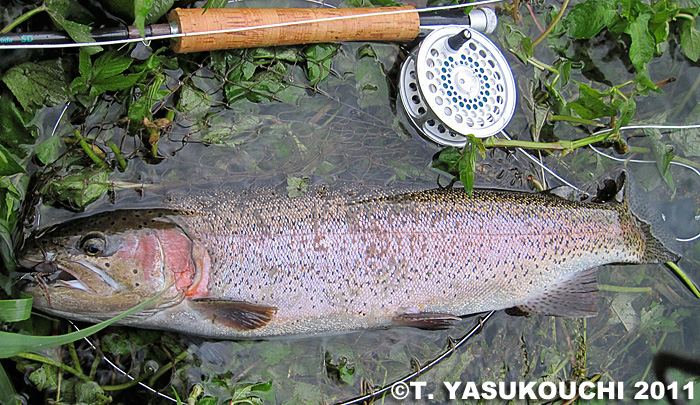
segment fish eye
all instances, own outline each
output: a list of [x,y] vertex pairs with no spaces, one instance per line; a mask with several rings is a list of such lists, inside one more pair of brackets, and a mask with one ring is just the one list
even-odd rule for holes
[[80,244],[82,251],[86,254],[90,256],[95,256],[99,255],[103,253],[106,247],[106,240],[104,235],[100,233],[90,233],[82,239]]

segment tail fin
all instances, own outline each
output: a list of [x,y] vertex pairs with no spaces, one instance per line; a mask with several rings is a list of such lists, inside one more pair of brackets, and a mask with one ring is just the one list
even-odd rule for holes
[[646,200],[643,193],[631,178],[628,172],[624,171],[621,175],[625,176],[624,181],[624,200],[627,205],[632,216],[638,223],[646,238],[646,247],[643,257],[643,262],[650,263],[662,263],[668,261],[676,262],[682,257],[682,251],[678,242],[659,211],[652,208]]

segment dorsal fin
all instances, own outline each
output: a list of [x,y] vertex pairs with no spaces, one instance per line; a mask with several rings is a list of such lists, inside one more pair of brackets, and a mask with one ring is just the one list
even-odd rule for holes
[[265,306],[241,301],[234,301],[219,299],[200,298],[191,300],[189,303],[191,307],[202,314],[213,323],[219,323],[225,326],[241,331],[257,329],[266,325],[270,322],[277,311],[276,307]]
[[573,274],[556,284],[548,287],[527,298],[524,303],[515,307],[523,312],[566,317],[586,317],[598,315],[598,287],[596,278],[597,268],[593,267]]

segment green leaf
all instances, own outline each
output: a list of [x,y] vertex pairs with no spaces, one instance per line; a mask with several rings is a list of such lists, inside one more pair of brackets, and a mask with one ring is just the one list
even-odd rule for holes
[[636,104],[631,96],[626,100],[617,99],[614,103],[616,109],[617,108],[619,112],[619,116],[614,127],[617,132],[621,127],[629,125],[632,118],[633,118],[636,111]]
[[316,44],[305,47],[303,52],[306,57],[310,60],[316,62],[320,62],[332,57],[336,53],[338,49],[338,45],[332,44]]
[[268,342],[261,342],[259,349],[262,354],[265,358],[265,363],[268,365],[273,366],[278,363],[284,358],[290,355],[291,351],[290,348],[289,343],[282,341],[270,341]]
[[651,142],[652,150],[655,156],[657,164],[657,168],[660,174],[671,190],[674,190],[674,183],[670,169],[669,171],[670,164],[674,156],[673,152],[674,148],[670,145],[663,144],[661,141],[661,134],[656,130],[644,130],[649,134],[648,138]]
[[[62,29],[76,42],[96,42],[89,36],[91,29],[87,24],[94,21],[94,18],[90,12],[74,0],[46,0],[47,11],[53,22]],[[103,50],[101,46],[81,47],[81,51],[86,53],[93,54]]]
[[135,72],[141,73],[156,72],[162,67],[173,70],[178,70],[178,61],[176,57],[171,57],[160,54],[166,51],[164,46],[156,50],[146,61],[131,66],[132,70]]
[[58,382],[56,378],[57,373],[56,372],[55,367],[44,363],[41,367],[31,373],[27,378],[40,390],[48,390],[46,389],[54,390],[57,388]]
[[[82,43],[96,42],[90,35],[91,28],[89,26],[66,20],[62,16],[55,14],[50,14],[55,23],[56,22],[75,42]],[[98,45],[80,48],[86,53],[93,54],[103,51],[102,47]]]
[[239,99],[243,98],[249,91],[240,84],[230,84],[225,86],[224,91],[225,91],[226,99],[228,103],[232,103]]
[[472,194],[474,182],[476,166],[476,157],[478,149],[476,138],[472,135],[468,135],[466,144],[462,150],[460,159],[459,160],[459,177],[468,195],[471,196]]
[[161,89],[165,80],[164,74],[160,73],[155,75],[155,77],[152,83],[138,99],[129,106],[128,114],[131,121],[137,125],[143,122],[143,117],[151,117],[153,106],[157,103],[169,95],[170,91],[166,89]]
[[111,50],[99,56],[93,64],[89,77],[93,80],[99,80],[113,77],[123,72],[131,66],[133,59],[126,54],[124,54]]
[[458,163],[461,157],[461,154],[458,148],[452,147],[446,147],[437,154],[432,163],[432,167],[436,169],[452,175],[458,175]]
[[139,32],[143,35],[143,29],[145,25],[153,23],[167,13],[174,6],[174,0],[99,0],[110,11],[130,21],[134,21],[135,25],[139,28]]
[[354,385],[355,376],[355,367],[350,367],[347,357],[340,357],[337,362],[334,362],[329,352],[326,352],[325,357],[325,363],[326,373],[329,377],[329,378],[342,384]]
[[60,59],[58,60],[38,62],[28,62],[12,67],[3,75],[2,80],[12,92],[25,111],[29,111],[33,108],[43,105],[54,105],[64,101],[68,98],[67,76]]
[[280,77],[269,72],[264,72],[259,72],[254,75],[250,82],[243,82],[243,87],[251,90],[246,92],[246,98],[253,102],[259,102],[271,100],[277,92],[286,87],[286,84],[282,82]]
[[634,78],[635,88],[640,95],[647,96],[650,90],[658,93],[662,93],[662,90],[654,84],[651,80],[647,69],[643,69],[642,71],[638,71]]
[[697,62],[700,57],[700,32],[694,26],[693,21],[684,20],[681,24],[680,36],[681,46],[686,56],[694,62]]
[[205,11],[206,9],[217,8],[224,8],[228,2],[228,0],[208,0],[204,7]]
[[[246,49],[244,53],[245,57],[243,58],[246,60],[257,61],[259,65],[265,65],[271,60],[276,59],[277,55],[278,48],[274,47],[259,47],[255,48]],[[278,49],[282,52],[283,47]]]
[[376,53],[373,48],[370,44],[366,44],[361,46],[358,50],[358,59],[361,59],[367,57],[371,58],[375,58],[377,57]]
[[238,51],[233,50],[229,52],[212,51],[210,55],[210,69],[224,76],[227,72],[228,60]]
[[226,55],[225,64],[221,70],[222,74],[226,72],[226,66],[231,69],[228,73],[227,78],[233,85],[238,84],[242,81],[250,80],[252,78],[259,66],[251,61],[244,59],[239,55]]
[[608,96],[608,94],[599,91],[581,82],[576,82],[579,87],[579,98],[573,102],[567,103],[567,107],[571,109],[582,118],[587,119],[592,119],[606,117],[611,117],[617,115],[617,110],[603,101],[602,98]]
[[12,299],[0,300],[0,322],[17,322],[30,318],[33,300],[33,298],[23,293],[23,298],[17,299]]
[[[0,203],[0,255],[6,269],[12,271],[17,267],[15,255],[15,240],[11,235],[18,221],[21,208],[21,203],[24,199],[24,191],[27,187],[30,176],[17,176],[12,178],[6,177],[0,177],[0,194],[2,203]],[[0,277],[0,288],[4,289],[7,294],[11,294],[9,279]]]
[[87,205],[93,202],[103,195],[108,190],[109,186],[106,172],[98,169],[87,169],[76,173],[70,174],[60,179],[55,180],[44,187],[41,191],[49,201],[57,201],[69,207],[76,209],[82,209]]
[[45,5],[50,12],[61,16],[61,17],[69,19],[85,25],[92,23],[94,23],[95,19],[92,13],[84,7],[76,0],[45,0]]
[[107,78],[94,80],[92,83],[92,87],[90,91],[90,97],[94,97],[108,91],[116,91],[125,90],[133,87],[142,78],[142,74],[130,74],[128,75],[120,75]]
[[[147,0],[151,3],[145,15],[143,13],[143,2],[139,2],[137,6],[142,14],[145,24],[151,24],[167,13],[172,7],[174,3],[174,0]],[[135,21],[137,17],[135,9],[136,0],[99,0],[105,8],[127,20],[131,21]]]
[[106,321],[100,323],[83,329],[79,331],[57,336],[36,336],[5,332],[0,332],[0,339],[3,343],[0,347],[0,358],[6,358],[14,356],[20,353],[30,351],[35,352],[55,347],[79,340],[91,335],[128,316],[134,314],[143,309],[152,303],[171,287],[169,286],[154,296],[119,315]]
[[567,28],[568,35],[576,39],[585,39],[590,38],[596,35],[604,28],[613,24],[618,17],[616,10],[617,6],[614,0],[589,0],[575,6],[569,11],[563,25]]
[[289,198],[294,198],[303,195],[307,192],[308,187],[309,177],[297,177],[292,175],[288,175],[287,180],[287,190]]
[[175,0],[154,0],[152,5],[145,19],[145,24],[152,24],[165,15],[172,9],[175,3]]
[[534,51],[531,40],[529,37],[524,37],[521,43],[520,44],[520,48],[524,54],[528,57],[532,57],[534,55]]
[[76,403],[96,404],[100,402],[99,399],[104,398],[104,391],[96,381],[85,382],[82,381],[78,383],[77,382],[75,391],[76,395]]
[[685,129],[672,132],[669,136],[671,141],[682,151],[684,156],[700,157],[700,142],[696,142],[700,136],[700,129],[692,129]]
[[192,86],[183,86],[179,97],[177,109],[186,115],[187,119],[192,121],[200,119],[207,115],[211,107],[211,96],[203,91]]
[[232,394],[231,403],[234,404],[239,404],[261,405],[264,403],[274,403],[275,402],[274,390],[272,390],[272,382],[268,382],[264,383],[259,383],[255,384],[247,383],[237,383]]
[[121,74],[131,66],[133,59],[116,51],[110,51],[97,58],[91,66],[91,58],[81,51],[79,63],[79,69],[81,76],[75,79],[71,84],[71,89],[74,94],[85,93],[89,87],[89,97],[93,98],[107,91],[118,91],[127,89],[133,87],[142,77],[146,72],[143,68],[141,72],[127,75]]
[[38,159],[45,165],[49,165],[55,162],[61,154],[61,148],[64,144],[60,136],[51,136],[40,143],[36,146],[35,151]]
[[301,381],[294,383],[294,389],[290,403],[306,403],[304,404],[317,403],[322,402],[323,398],[320,389],[317,385],[311,384]]
[[14,155],[1,145],[0,146],[0,176],[8,176],[13,175],[19,173],[24,173],[25,169],[16,161]]
[[70,85],[71,91],[74,94],[79,94],[86,93],[89,89],[88,83],[85,77],[79,76],[81,77],[76,77]]
[[142,37],[146,35],[144,31],[145,27],[145,22],[149,12],[154,3],[154,0],[134,0],[134,22],[139,31],[139,32]]
[[324,76],[321,67],[318,63],[313,63],[309,62],[307,65],[308,74],[310,83],[314,85],[318,84],[328,73]]
[[20,405],[23,403],[20,398],[17,394],[15,389],[8,377],[1,364],[0,366],[0,403],[10,405]]
[[[358,104],[360,108],[365,108],[385,105],[389,97],[389,91],[387,81],[381,62],[374,57],[361,57],[355,74],[356,80],[356,87],[358,94]],[[370,46],[365,49],[371,49]],[[370,54],[374,54],[373,50]],[[366,51],[365,54],[370,55]]]
[[24,150],[20,147],[23,145],[34,143],[34,138],[31,131],[26,128],[26,124],[23,112],[19,110],[9,93],[3,93],[0,97],[0,132],[0,142],[14,153],[20,156],[24,156]]
[[629,54],[632,63],[638,71],[643,70],[648,62],[650,62],[654,54],[655,46],[655,42],[648,30],[648,21],[651,15],[647,14],[641,15],[634,21],[629,24],[625,32],[630,35],[631,39]]
[[79,52],[79,74],[84,77],[91,77],[91,73],[92,63],[90,53],[83,48],[81,48]]
[[307,58],[307,62],[306,62],[310,83],[315,86],[329,75],[331,67],[331,58],[337,51],[338,47],[333,44],[320,44],[307,46],[304,50],[304,54]]
[[660,24],[652,24],[650,23],[649,27],[649,31],[653,38],[656,44],[660,44],[666,41],[668,37],[670,29],[669,23],[665,22]]
[[[12,236],[12,229],[17,220],[18,213],[14,212],[14,217],[11,222],[5,219],[0,220],[0,254],[2,254],[2,260],[7,270],[14,270],[18,265],[14,252],[15,251]],[[10,287],[6,284],[9,279],[4,281],[2,287],[6,293],[10,293]]]

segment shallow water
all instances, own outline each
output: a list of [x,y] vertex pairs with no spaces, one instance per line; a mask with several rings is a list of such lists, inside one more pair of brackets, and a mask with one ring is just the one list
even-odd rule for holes
[[[206,65],[187,77],[172,71],[172,77],[200,88],[211,88],[208,128],[197,130],[197,120],[180,111],[159,147],[163,160],[143,161],[137,151],[141,144],[114,123],[125,114],[119,103],[104,103],[106,114],[93,114],[86,122],[87,131],[102,139],[120,139],[124,154],[135,153],[125,172],[110,175],[116,190],[89,207],[89,213],[157,201],[163,194],[215,188],[286,187],[289,178],[308,176],[310,184],[358,183],[396,188],[429,188],[450,182],[446,175],[429,168],[439,147],[417,136],[395,113],[396,75],[407,49],[392,44],[372,44],[377,59],[367,67],[387,71],[386,90],[380,90],[381,103],[365,108],[358,106],[357,77],[351,67],[364,44],[343,44],[333,61],[334,73],[312,90],[298,68],[289,79],[300,84],[301,95],[295,103],[238,101],[231,108],[224,103],[218,77]],[[423,393],[433,395],[433,402],[444,402],[446,393],[442,381],[563,381],[602,374],[602,381],[623,381],[630,397],[636,381],[654,381],[649,366],[655,352],[663,350],[695,357],[700,356],[698,301],[663,265],[637,266],[610,266],[599,271],[600,284],[633,288],[623,292],[601,291],[600,314],[595,318],[567,320],[541,316],[511,317],[499,311],[479,334],[449,358],[418,379],[427,383]],[[228,390],[220,384],[271,382],[277,403],[338,402],[362,394],[363,381],[376,388],[410,373],[412,357],[422,364],[444,351],[448,337],[458,338],[472,327],[476,318],[467,318],[463,323],[445,331],[424,331],[405,328],[365,331],[333,336],[238,342],[212,341],[172,334],[154,338],[153,345],[114,360],[126,369],[139,370],[165,338],[171,346],[184,348],[191,354],[174,368],[171,380],[158,380],[155,388],[172,396],[171,383],[182,399],[198,383],[206,393],[227,400]],[[664,87],[664,93],[638,99],[635,122],[671,124],[698,123],[698,91],[691,92],[700,68],[668,49],[650,65],[652,78],[676,77],[676,81]],[[675,190],[670,190],[659,174],[656,164],[628,163],[627,169],[649,192],[649,199],[667,214],[679,238],[697,234],[698,176],[686,168],[672,166]],[[560,184],[519,152],[495,150],[477,163],[476,186],[530,191],[535,182],[552,188]],[[577,186],[594,194],[596,184],[623,165],[583,147],[561,158],[543,154],[543,163]],[[517,113],[506,131],[518,139],[530,139],[532,109],[528,107],[534,91],[533,69],[504,51],[513,69],[519,89]],[[609,53],[615,51],[613,45],[603,40],[589,50],[601,81],[623,82],[624,65]],[[700,277],[700,251],[698,243],[684,243],[685,257],[678,263],[692,279]],[[586,136],[582,129],[559,121],[542,136],[573,139]],[[39,227],[77,215],[65,210],[42,206]],[[50,135],[62,106],[45,110],[38,120],[42,138]],[[116,395],[157,403],[167,401],[138,386]],[[649,137],[641,131],[626,133],[632,146],[651,148]],[[355,373],[339,383],[333,370],[343,357]],[[677,150],[692,153],[678,135],[663,135],[664,143],[676,142]],[[121,327],[101,333],[99,340],[117,339],[127,332]],[[551,64],[553,55],[542,46],[534,56]],[[108,365],[100,365],[100,375],[104,382],[114,378]],[[87,357],[96,355],[84,343],[78,350]],[[62,120],[58,132],[70,131],[71,125]],[[634,158],[654,160],[652,153],[638,154]],[[139,185],[132,189],[122,187],[124,183]],[[177,108],[171,100],[163,108]],[[678,381],[684,385],[688,376],[680,376]],[[579,74],[571,78],[586,81]]]

